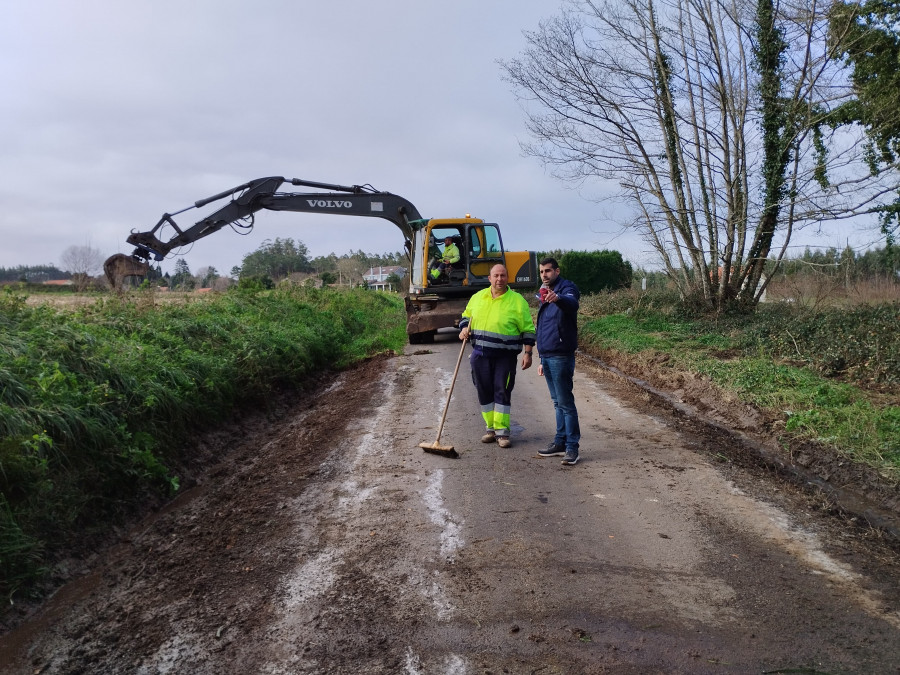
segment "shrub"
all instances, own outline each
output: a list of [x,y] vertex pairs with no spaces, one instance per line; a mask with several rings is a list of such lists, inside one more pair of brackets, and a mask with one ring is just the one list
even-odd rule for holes
[[896,330],[900,322],[900,302],[875,305],[864,305],[848,308],[833,308],[812,312],[784,303],[761,306],[753,323],[748,326],[743,338],[743,344],[749,348],[762,347],[780,357],[799,361],[827,376],[840,376],[863,384],[892,385],[900,384],[900,331]]
[[623,260],[621,253],[614,251],[605,250],[592,252],[570,251],[563,254],[559,260],[560,269],[563,276],[576,284],[584,295],[595,293],[606,290],[613,290],[630,287],[632,279],[632,268],[630,263]]
[[655,313],[672,314],[679,301],[678,293],[675,289],[655,288],[645,291],[632,288],[613,291],[608,290],[588,295],[582,295],[580,306],[580,313],[587,317],[592,318],[619,313],[633,313],[638,316],[645,313]]

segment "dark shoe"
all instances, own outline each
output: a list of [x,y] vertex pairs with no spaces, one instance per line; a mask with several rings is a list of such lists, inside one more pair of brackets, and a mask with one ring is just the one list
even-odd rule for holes
[[488,432],[482,436],[481,441],[484,443],[491,443],[495,442],[496,438],[494,430]]
[[546,457],[561,456],[565,455],[565,449],[563,446],[559,446],[552,442],[547,448],[538,451],[538,455],[542,457]]
[[579,454],[576,452],[566,452],[562,464],[566,466],[574,466],[578,462],[579,458]]
[[497,443],[500,448],[507,448],[511,447],[511,440],[509,436],[497,436]]

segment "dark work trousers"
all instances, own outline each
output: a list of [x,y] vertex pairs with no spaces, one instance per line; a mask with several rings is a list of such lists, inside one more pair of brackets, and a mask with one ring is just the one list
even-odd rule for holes
[[517,354],[513,353],[508,356],[488,357],[474,350],[470,357],[473,382],[475,386],[482,414],[487,430],[492,430],[500,437],[510,435],[510,419],[511,393],[514,387],[517,364]]

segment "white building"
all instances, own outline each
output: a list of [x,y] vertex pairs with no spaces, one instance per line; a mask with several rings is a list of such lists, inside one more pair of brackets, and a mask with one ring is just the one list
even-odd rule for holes
[[367,283],[370,288],[377,290],[393,290],[392,285],[386,281],[389,276],[394,275],[400,278],[406,275],[406,269],[399,266],[380,266],[378,267],[371,267],[367,273],[363,274],[363,278]]

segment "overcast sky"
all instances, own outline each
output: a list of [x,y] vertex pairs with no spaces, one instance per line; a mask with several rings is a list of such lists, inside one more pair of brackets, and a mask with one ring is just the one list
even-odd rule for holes
[[[654,258],[640,238],[621,233],[613,208],[593,201],[608,189],[598,183],[577,190],[548,175],[536,159],[522,156],[518,142],[527,139],[523,114],[496,61],[516,57],[525,47],[524,33],[559,11],[555,0],[331,0],[325,3],[296,0],[78,0],[6,2],[0,27],[0,204],[0,267],[60,262],[63,251],[71,245],[89,245],[106,255],[133,251],[124,241],[132,229],[149,230],[162,215],[255,178],[274,175],[345,185],[365,184],[406,197],[425,217],[446,218],[470,215],[499,223],[509,250],[618,250],[635,266],[653,267]],[[402,249],[400,230],[384,219],[259,212],[253,234],[243,237],[227,228],[196,243],[183,254],[192,271],[211,265],[224,275],[267,239],[282,237],[304,242],[313,256],[362,250],[375,253]],[[176,217],[185,228],[221,204]],[[814,241],[822,247],[842,244],[842,237]],[[173,271],[175,257],[163,262],[163,271]]]

